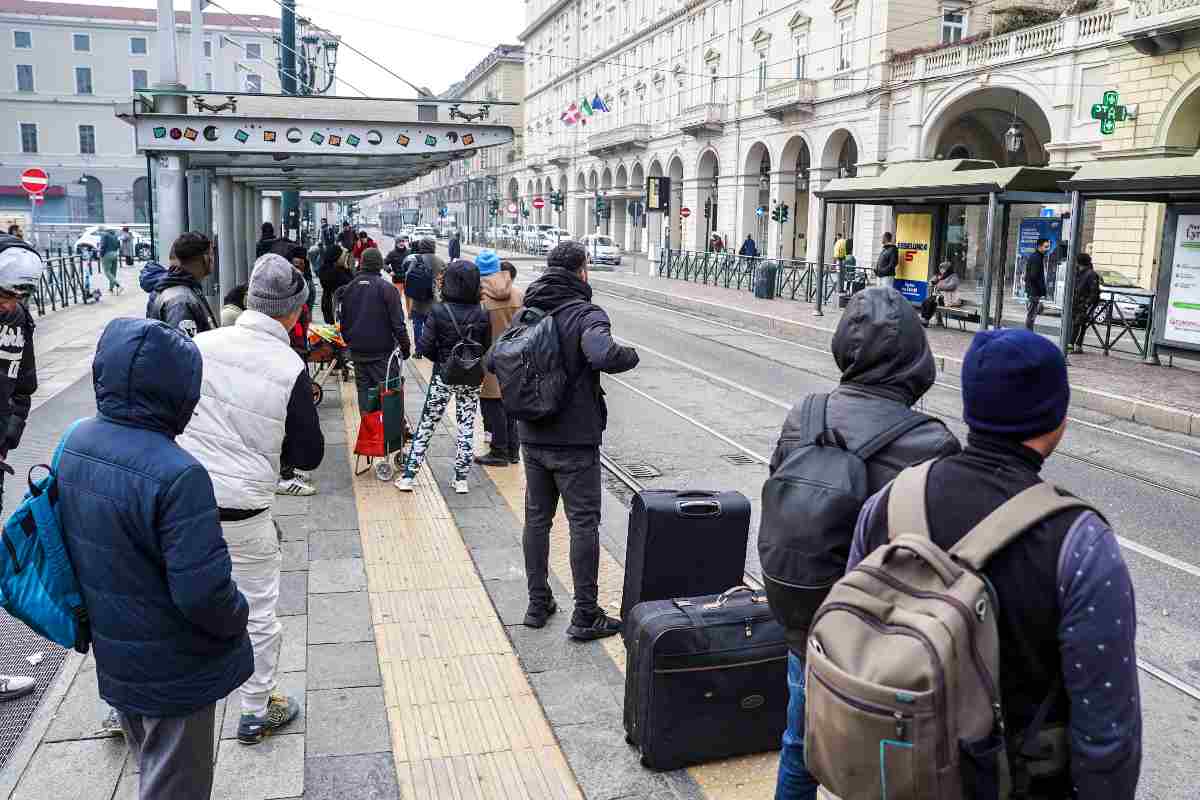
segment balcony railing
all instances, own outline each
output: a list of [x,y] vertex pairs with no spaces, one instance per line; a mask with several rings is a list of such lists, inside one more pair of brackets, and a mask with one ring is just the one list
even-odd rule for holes
[[685,133],[693,135],[699,135],[707,133],[718,133],[723,129],[725,108],[723,104],[715,103],[703,103],[684,110],[680,116],[678,122],[679,129]]
[[647,147],[650,137],[650,126],[642,123],[636,123],[623,126],[610,130],[596,133],[589,136],[587,147],[589,153],[596,154],[623,149],[642,148]]
[[549,164],[561,166],[569,164],[571,156],[571,149],[569,145],[563,144],[557,144],[546,149],[546,160]]
[[545,150],[541,148],[534,149],[530,148],[526,150],[524,161],[527,168],[534,170],[541,170],[546,162],[546,157]]
[[811,107],[815,98],[815,82],[807,79],[791,79],[768,87],[762,108],[769,114],[778,115],[791,111]]
[[1134,48],[1154,55],[1174,42],[1176,49],[1180,43],[1177,38],[1179,32],[1189,29],[1200,28],[1200,0],[1132,0],[1130,7],[1131,13],[1120,26],[1120,34],[1133,40]]
[[[1080,45],[1098,43],[1114,37],[1115,22],[1120,11],[1108,9],[1059,19],[1052,22],[956,46],[951,46],[893,63],[890,82],[894,84],[969,71],[979,68],[1067,51]],[[1200,6],[1200,0],[1151,0],[1160,3],[1190,3]]]

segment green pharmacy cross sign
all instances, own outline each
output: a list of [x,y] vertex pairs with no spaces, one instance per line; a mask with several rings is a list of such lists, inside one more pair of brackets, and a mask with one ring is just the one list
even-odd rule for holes
[[1091,118],[1101,121],[1100,131],[1103,135],[1110,135],[1114,133],[1116,122],[1124,121],[1130,117],[1126,106],[1118,104],[1119,96],[1117,91],[1111,90],[1105,92],[1101,103],[1093,105],[1091,109]]

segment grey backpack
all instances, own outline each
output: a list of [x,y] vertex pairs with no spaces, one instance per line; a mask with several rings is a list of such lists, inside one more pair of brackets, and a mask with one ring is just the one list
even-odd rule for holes
[[928,473],[933,461],[900,472],[888,494],[889,539],[835,584],[813,619],[807,646],[805,756],[808,767],[825,789],[842,798],[887,798],[891,800],[999,800],[1022,793],[1029,777],[1061,771],[1067,760],[1065,731],[1043,731],[1049,710],[1061,687],[1056,685],[1025,732],[1013,740],[1023,774],[1010,777],[1008,746],[999,688],[999,643],[996,596],[981,571],[991,557],[1039,522],[1066,509],[1092,507],[1046,482],[1028,488],[997,508],[947,552],[930,540],[925,504]]

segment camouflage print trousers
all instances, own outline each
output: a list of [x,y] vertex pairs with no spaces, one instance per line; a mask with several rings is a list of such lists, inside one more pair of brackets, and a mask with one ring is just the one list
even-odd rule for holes
[[465,480],[473,459],[473,442],[475,418],[479,397],[479,387],[446,384],[436,373],[430,382],[420,421],[413,438],[403,475],[409,478],[415,477],[425,457],[428,446],[435,429],[445,413],[451,397],[456,399],[456,419],[458,428],[455,465],[455,480]]

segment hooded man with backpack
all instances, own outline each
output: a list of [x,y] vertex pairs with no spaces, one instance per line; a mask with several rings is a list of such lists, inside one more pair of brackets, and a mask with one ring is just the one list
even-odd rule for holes
[[410,301],[409,310],[412,319],[414,339],[419,342],[422,337],[422,328],[436,299],[443,272],[446,267],[445,261],[435,254],[436,248],[435,239],[423,238],[413,243],[413,251],[402,264],[405,275],[405,297]]
[[[790,647],[788,678],[790,694],[787,729],[783,737],[776,800],[809,800],[815,797],[817,785],[808,771],[804,759],[805,653],[808,624],[828,589],[843,574],[857,516],[863,503],[905,467],[931,458],[958,453],[959,444],[941,421],[911,409],[936,380],[936,366],[919,318],[911,304],[891,288],[869,288],[853,295],[833,337],[832,352],[843,377],[832,393],[811,395],[790,411],[769,466],[770,476],[763,489],[763,515],[758,542],[772,612],[785,626]],[[855,477],[837,484],[841,475]],[[829,490],[836,482],[840,492]]]
[[219,327],[218,320],[204,295],[200,281],[213,272],[212,243],[204,234],[196,232],[184,232],[172,246],[171,251],[178,261],[158,283],[154,295],[148,303],[147,317],[162,321],[190,336]]
[[[555,407],[530,418],[517,414],[526,470],[525,519],[523,545],[530,601],[523,625],[541,629],[558,609],[548,582],[550,530],[561,496],[569,523],[571,560],[575,607],[567,634],[572,638],[588,641],[618,634],[622,623],[604,613],[598,602],[599,530],[602,497],[599,449],[608,418],[599,374],[618,374],[635,368],[640,360],[635,349],[617,344],[612,338],[609,318],[603,309],[592,303],[592,290],[587,281],[588,251],[581,242],[569,241],[558,245],[549,253],[547,270],[527,288],[524,307],[505,336],[526,325],[531,309],[536,317],[551,318],[561,359],[557,366],[558,375],[534,379],[542,387],[556,378],[564,387]],[[505,382],[512,363],[494,346],[486,368],[498,375],[506,409],[513,411],[519,406],[528,387]]]
[[[991,668],[992,709],[984,697],[961,694],[961,681],[951,686],[931,720],[941,729],[960,734],[962,721],[972,716],[994,742],[977,754],[965,739],[951,766],[964,775],[985,767],[1009,774],[1015,797],[1057,800],[1068,797],[1131,800],[1135,797],[1142,755],[1142,724],[1135,644],[1136,613],[1131,580],[1117,538],[1105,520],[1086,503],[1044,482],[1038,473],[1064,436],[1070,393],[1065,357],[1048,339],[1027,330],[1007,329],[977,333],[962,365],[963,417],[969,428],[967,447],[960,453],[908,470],[868,501],[859,518],[844,583],[857,586],[878,576],[870,591],[881,612],[898,619],[923,596],[936,601],[926,612],[954,615],[954,597],[963,583],[976,583],[976,596],[961,603],[963,617],[976,632],[988,627],[992,642],[981,650],[952,635],[954,652],[970,652]],[[934,757],[913,732],[908,769],[915,771]],[[936,587],[923,595],[891,593],[901,587],[890,574],[907,569],[909,584]],[[893,662],[906,675],[928,673],[921,661],[899,659]],[[823,740],[839,723],[833,720],[814,734],[818,748],[827,751],[837,743]],[[860,654],[873,644],[869,635],[856,637],[853,647]],[[843,643],[832,635],[821,648],[829,654]],[[923,551],[918,560],[904,554],[889,558],[896,549]],[[842,631],[855,624],[840,614],[833,621]],[[867,733],[847,724],[841,731],[852,738]]]

